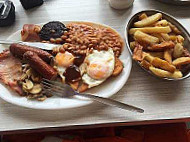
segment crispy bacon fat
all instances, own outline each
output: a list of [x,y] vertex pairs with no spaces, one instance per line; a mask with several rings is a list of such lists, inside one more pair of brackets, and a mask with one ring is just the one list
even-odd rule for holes
[[26,24],[23,26],[23,30],[21,31],[21,35],[22,41],[40,41],[40,36],[39,38],[38,33],[41,29],[41,27],[37,25],[31,24]]

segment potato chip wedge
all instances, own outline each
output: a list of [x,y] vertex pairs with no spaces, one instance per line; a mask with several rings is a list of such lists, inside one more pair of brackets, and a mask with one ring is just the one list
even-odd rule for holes
[[142,21],[135,22],[134,25],[136,27],[144,27],[150,25],[154,23],[160,19],[162,18],[162,14],[161,13],[157,13],[153,15],[141,20]]
[[183,44],[184,40],[184,39],[185,38],[180,35],[178,35],[176,41],[179,43]]
[[142,52],[143,47],[139,44],[136,44],[135,47],[133,54],[133,59],[137,61],[142,61],[143,59],[143,50]]
[[184,51],[184,50],[183,46],[179,43],[177,43],[174,48],[173,55],[174,58],[178,58],[181,57]]
[[181,34],[181,32],[176,26],[169,22],[168,23],[168,24],[174,33],[179,34]]
[[177,43],[181,43],[183,45],[184,40],[185,40],[183,36],[179,35],[169,35],[170,39],[171,40]]
[[159,42],[161,42],[165,41],[161,35],[160,33],[155,33],[151,34],[151,35],[158,38],[159,40]]
[[172,64],[172,50],[170,49],[168,49],[164,51],[164,58],[168,63]]
[[164,19],[162,20],[161,20],[157,22],[154,24],[152,25],[157,26],[168,26],[168,21]]
[[155,57],[151,63],[154,67],[160,68],[164,70],[168,71],[172,73],[176,70],[176,67],[173,65],[164,60],[161,59],[157,57]]
[[177,36],[175,35],[169,35],[170,39],[170,40],[175,41],[177,40]]
[[156,57],[154,57],[149,54],[145,52],[143,52],[143,59],[151,63],[154,59]]
[[139,21],[140,20],[144,19],[148,17],[146,13],[142,13],[139,17]]
[[152,56],[157,57],[163,59],[164,57],[164,52],[145,52],[151,55]]
[[150,44],[154,44],[159,42],[159,39],[158,38],[145,33],[140,31],[136,31],[134,34],[134,39],[138,41],[142,41],[147,43]]
[[162,33],[160,34],[164,40],[165,41],[169,41],[170,40],[170,36],[166,33]]
[[190,64],[190,57],[181,57],[176,59],[171,63],[177,67],[182,65],[189,64]]
[[175,44],[171,41],[167,41],[163,42],[159,44],[155,44],[146,48],[149,50],[152,51],[164,51],[165,49],[169,49],[174,48]]
[[135,46],[135,44],[138,42],[134,41],[132,42],[130,42],[130,49],[133,50],[134,50]]
[[148,61],[144,60],[142,60],[142,62],[140,64],[141,66],[148,70],[149,70],[149,68],[151,65]]
[[137,30],[138,32],[138,30],[143,32],[146,33],[151,33],[149,34],[156,33],[170,33],[171,32],[171,28],[168,26],[164,27],[151,27],[137,28],[132,28],[129,30],[129,34],[134,34]]
[[180,78],[184,75],[178,70],[177,70],[173,73],[171,73],[167,71],[157,68],[156,68],[152,66],[148,68],[150,69],[148,70],[153,71],[151,72],[160,77],[174,78],[176,79],[179,78]]

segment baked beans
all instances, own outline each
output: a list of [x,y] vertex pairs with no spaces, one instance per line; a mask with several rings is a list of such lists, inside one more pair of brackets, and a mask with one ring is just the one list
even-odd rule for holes
[[121,53],[123,44],[120,37],[110,29],[105,27],[100,27],[100,28],[89,26],[91,25],[84,24],[72,23],[67,26],[67,27],[69,30],[65,32],[64,33],[61,37],[61,38],[54,39],[50,39],[50,42],[55,43],[60,43],[65,42],[61,48],[59,49],[63,52],[64,51],[69,51],[75,54],[86,54],[87,51],[90,52],[94,49],[101,51],[99,50],[108,50],[108,48],[112,48],[114,52],[116,57],[119,57]]

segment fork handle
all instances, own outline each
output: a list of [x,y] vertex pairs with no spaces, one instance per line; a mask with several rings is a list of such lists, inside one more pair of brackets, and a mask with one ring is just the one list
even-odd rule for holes
[[143,109],[130,105],[117,101],[107,98],[100,97],[95,95],[89,94],[77,93],[76,95],[88,98],[101,103],[104,104],[111,106],[117,107],[123,109],[135,112],[143,113],[144,111]]

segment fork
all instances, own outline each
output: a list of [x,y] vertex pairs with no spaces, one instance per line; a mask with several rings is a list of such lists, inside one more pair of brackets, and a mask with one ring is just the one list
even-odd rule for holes
[[87,98],[97,102],[111,106],[117,107],[123,109],[130,111],[141,113],[145,112],[144,111],[143,109],[130,105],[122,103],[123,102],[116,101],[111,99],[98,96],[90,94],[82,93],[80,93],[72,89],[69,85],[61,83],[62,82],[55,81],[51,81],[43,78],[41,84],[42,82],[43,90],[46,93],[52,93],[50,94],[55,95],[60,97],[75,96],[79,96]]

